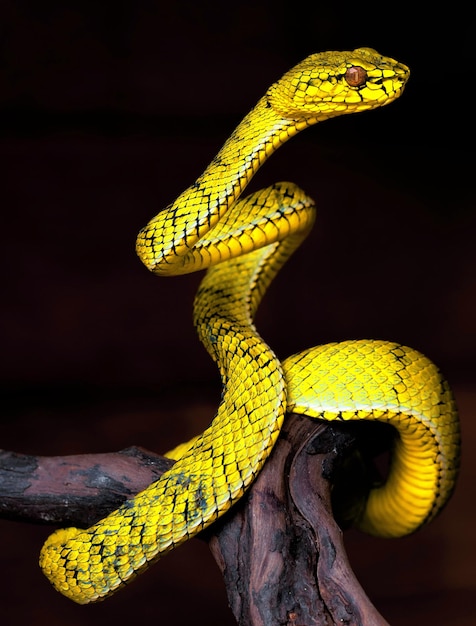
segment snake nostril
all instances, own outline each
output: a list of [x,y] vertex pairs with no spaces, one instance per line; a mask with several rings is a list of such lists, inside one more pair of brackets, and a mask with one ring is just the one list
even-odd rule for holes
[[366,82],[367,74],[366,70],[359,66],[354,66],[347,69],[344,76],[347,83],[351,86],[357,87],[362,85]]

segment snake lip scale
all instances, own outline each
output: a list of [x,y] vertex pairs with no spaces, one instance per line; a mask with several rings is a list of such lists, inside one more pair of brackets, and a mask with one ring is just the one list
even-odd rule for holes
[[137,254],[149,270],[160,276],[172,276],[207,269],[194,301],[194,321],[199,338],[217,364],[223,383],[222,399],[212,423],[202,434],[166,453],[177,462],[154,483],[89,529],[59,529],[48,538],[40,552],[40,565],[56,589],[81,605],[107,597],[154,561],[213,522],[243,495],[271,453],[287,411],[323,420],[378,420],[392,425],[397,431],[389,474],[384,484],[372,489],[357,525],[376,536],[397,537],[413,532],[440,512],[453,491],[459,464],[459,424],[452,392],[436,366],[418,351],[389,341],[353,340],[314,347],[280,361],[255,328],[253,317],[272,279],[310,232],[315,220],[315,202],[294,183],[282,182],[248,195],[242,195],[248,183],[267,158],[292,137],[309,126],[343,114],[365,111],[389,104],[402,94],[410,73],[406,66],[367,47],[345,52],[324,52],[310,55],[276,81],[232,133],[214,159],[192,185],[141,230],[136,243]]

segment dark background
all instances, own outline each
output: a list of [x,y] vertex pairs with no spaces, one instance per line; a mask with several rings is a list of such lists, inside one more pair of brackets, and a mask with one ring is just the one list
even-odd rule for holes
[[[421,350],[441,366],[454,387],[461,414],[464,449],[461,479],[450,505],[435,522],[412,537],[396,541],[373,540],[353,531],[346,535],[351,563],[365,590],[392,625],[428,623],[469,625],[476,622],[474,455],[476,311],[474,231],[473,89],[475,59],[470,5],[450,3],[426,12],[414,5],[368,3],[351,6],[301,2],[189,2],[127,1],[114,3],[3,0],[0,6],[1,254],[1,447],[19,452],[50,455],[116,450],[136,443],[160,452],[199,431],[213,417],[220,391],[217,371],[196,338],[191,323],[191,304],[201,275],[162,280],[149,274],[134,255],[136,231],[195,179],[239,121],[275,79],[308,54],[322,50],[370,46],[409,65],[413,74],[401,100],[371,113],[332,120],[302,133],[272,157],[252,182],[253,189],[278,180],[294,180],[317,199],[319,210],[315,230],[273,285],[258,314],[257,325],[281,358],[317,343],[349,338],[370,337],[396,340]],[[54,592],[37,568],[37,554],[49,529],[4,521],[0,523],[0,600],[2,624],[96,625],[111,620],[118,626],[134,623],[233,625],[221,580],[206,546],[195,540],[176,550],[120,594],[97,606],[78,607]]]

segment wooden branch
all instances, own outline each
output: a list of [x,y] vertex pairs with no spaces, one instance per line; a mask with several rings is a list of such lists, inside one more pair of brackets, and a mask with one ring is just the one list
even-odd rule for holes
[[26,455],[0,450],[0,517],[23,521],[56,524],[62,526],[74,525],[80,527],[88,527],[118,507],[123,501],[137,493],[159,478],[161,474],[173,465],[173,461],[138,447],[131,447],[116,453],[91,454],[47,457]]
[[[331,478],[339,473],[339,468],[356,441],[348,431],[293,415],[287,418],[283,430],[270,458],[245,498],[223,519],[212,526],[213,535],[209,539],[210,548],[223,574],[231,608],[239,626],[269,626],[279,624],[290,626],[312,626],[334,624],[381,626],[388,624],[370,602],[351,570],[342,541],[342,533],[333,516],[331,501]],[[352,469],[366,482],[367,470],[356,455]],[[333,485],[340,492],[342,488],[338,479]]]
[[[334,518],[331,499],[337,504],[348,482],[340,480],[340,469],[349,462],[357,485],[368,484],[367,468],[356,450],[356,439],[349,430],[290,414],[270,458],[245,497],[222,518],[199,536],[207,541],[223,575],[230,605],[239,626],[320,626],[332,624],[383,626],[387,623],[372,605],[353,574],[344,549],[341,531]],[[26,521],[46,522],[64,525],[88,526],[116,508],[120,503],[158,478],[174,462],[140,448],[130,448],[117,453],[55,457],[35,457],[0,451],[0,516]],[[339,514],[343,520],[349,509],[347,505]],[[362,493],[353,502],[358,509]]]

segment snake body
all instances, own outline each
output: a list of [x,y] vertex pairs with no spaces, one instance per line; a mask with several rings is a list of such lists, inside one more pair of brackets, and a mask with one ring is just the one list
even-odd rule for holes
[[286,410],[328,420],[377,419],[394,425],[399,433],[387,482],[371,492],[360,526],[371,533],[396,537],[413,531],[436,515],[452,492],[458,465],[459,434],[455,406],[449,387],[435,366],[427,358],[412,349],[383,341],[351,341],[312,348],[281,362],[257,332],[252,319],[267,288],[283,264],[308,234],[314,221],[315,203],[293,183],[280,183],[242,198],[243,190],[264,161],[289,138],[310,125],[338,115],[371,109],[390,103],[401,94],[410,72],[407,67],[366,47],[349,52],[328,52],[311,55],[275,82],[236,129],[200,177],[138,234],[137,251],[144,264],[157,275],[176,275],[209,268],[199,287],[194,306],[194,319],[198,334],[219,368],[225,390],[215,418],[203,434],[167,454],[178,462],[154,484],[89,529],[59,529],[48,538],[40,554],[40,565],[55,587],[78,603],[92,602],[107,596],[163,554],[209,525],[241,497],[265,462],[279,434]]

